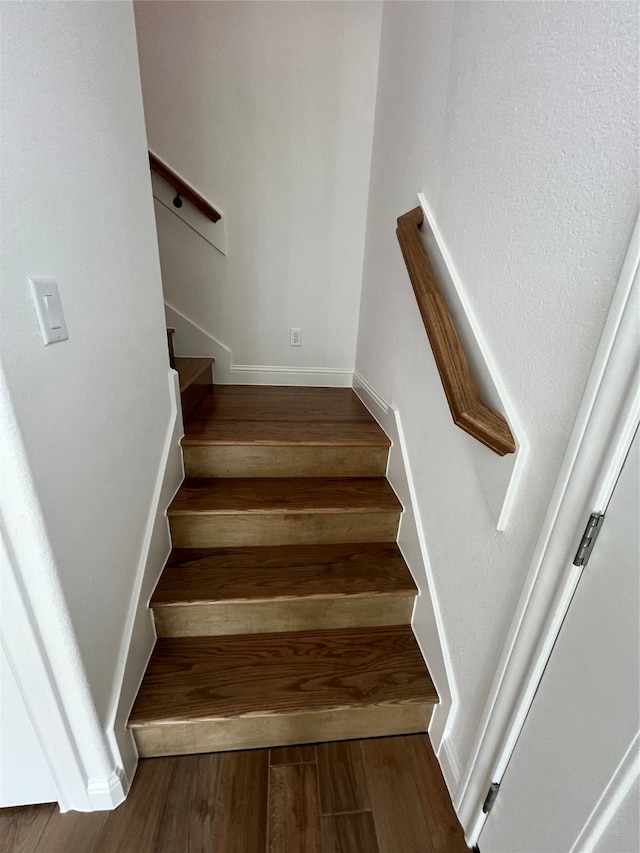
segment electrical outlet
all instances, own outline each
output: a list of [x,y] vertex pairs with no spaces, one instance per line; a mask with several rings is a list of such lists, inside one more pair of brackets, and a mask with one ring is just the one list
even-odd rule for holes
[[290,327],[290,346],[295,347],[302,347],[302,332],[301,328],[294,327]]

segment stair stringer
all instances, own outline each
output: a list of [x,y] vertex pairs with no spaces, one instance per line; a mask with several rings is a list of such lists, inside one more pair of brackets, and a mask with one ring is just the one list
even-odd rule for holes
[[412,617],[412,628],[440,699],[434,710],[429,728],[429,734],[435,753],[448,745],[445,738],[457,706],[455,683],[450,675],[451,666],[430,564],[407,453],[403,435],[400,412],[377,393],[356,370],[352,388],[392,442],[386,476],[404,508],[397,539],[397,543],[419,590]]
[[184,479],[184,470],[181,443],[184,432],[181,408],[178,373],[170,368],[168,373],[171,407],[164,446],[140,556],[134,579],[129,611],[121,645],[119,671],[119,694],[112,704],[114,708],[113,717],[107,733],[113,749],[121,754],[128,788],[136,770],[138,753],[132,733],[127,727],[127,721],[139,689],[156,641],[156,631],[152,612],[148,604],[171,551],[171,541],[166,511]]
[[175,329],[174,342],[176,356],[199,357],[211,357],[215,359],[215,380],[217,384],[229,384],[231,380],[232,353],[229,348],[165,300],[165,313],[167,325]]

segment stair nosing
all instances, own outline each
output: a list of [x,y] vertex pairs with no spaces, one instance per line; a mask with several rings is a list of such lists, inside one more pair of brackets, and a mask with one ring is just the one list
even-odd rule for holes
[[257,597],[210,598],[194,599],[181,599],[157,601],[152,597],[150,604],[152,609],[209,605],[274,603],[278,602],[338,600],[363,598],[396,597],[415,597],[417,593],[417,588],[403,587],[392,591],[378,591],[335,593],[285,594]]

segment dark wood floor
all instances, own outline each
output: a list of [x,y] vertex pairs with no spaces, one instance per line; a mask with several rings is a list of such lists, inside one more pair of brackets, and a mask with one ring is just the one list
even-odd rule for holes
[[305,746],[141,760],[128,800],[113,812],[60,814],[54,804],[0,810],[0,850],[4,853],[461,853],[467,849],[436,760],[425,734]]

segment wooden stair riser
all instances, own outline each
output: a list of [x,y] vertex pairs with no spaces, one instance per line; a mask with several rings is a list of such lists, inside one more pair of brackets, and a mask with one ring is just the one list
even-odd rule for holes
[[251,634],[356,627],[390,626],[410,623],[415,598],[415,594],[391,595],[353,596],[329,599],[295,599],[275,601],[218,602],[198,604],[154,606],[153,610],[158,637]]
[[232,514],[197,513],[169,516],[173,547],[237,547],[249,545],[286,545],[382,542],[395,542],[401,512],[368,512],[350,513],[345,511],[337,513],[308,513],[286,514],[253,512]]
[[140,757],[147,758],[174,755],[237,750],[331,741],[416,733],[427,731],[434,706],[430,701],[401,704],[376,705],[327,711],[249,716],[211,720],[198,720],[177,723],[149,724],[131,727]]
[[389,450],[384,447],[341,447],[274,445],[276,446],[242,445],[185,445],[183,451],[186,476],[194,477],[373,477],[385,475]]

